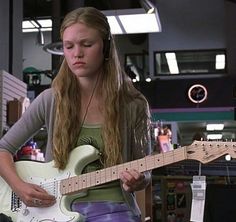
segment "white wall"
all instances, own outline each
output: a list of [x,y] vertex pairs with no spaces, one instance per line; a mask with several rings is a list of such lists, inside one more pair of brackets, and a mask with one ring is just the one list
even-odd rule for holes
[[[43,50],[43,46],[39,45],[37,42],[37,32],[33,32],[31,33],[23,33],[23,70],[28,67],[33,67],[40,71],[45,70],[51,70],[51,54],[48,53]],[[44,36],[45,44],[47,44],[51,43],[51,32],[44,32]],[[41,84],[48,84],[50,81],[50,79],[44,75],[41,75]]]

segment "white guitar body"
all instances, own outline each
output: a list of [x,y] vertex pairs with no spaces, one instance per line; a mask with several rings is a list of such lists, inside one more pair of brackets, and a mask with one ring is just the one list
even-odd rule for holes
[[71,212],[69,207],[73,196],[62,196],[60,192],[60,181],[63,179],[69,178],[80,174],[84,167],[89,163],[98,159],[99,154],[97,150],[93,147],[88,145],[84,145],[74,149],[71,153],[69,161],[67,166],[65,170],[61,171],[54,167],[53,161],[48,163],[42,163],[30,161],[22,161],[16,162],[16,168],[19,175],[22,179],[30,183],[37,184],[44,188],[49,193],[56,197],[56,204],[50,207],[45,208],[27,207],[21,202],[21,205],[19,209],[14,209],[14,205],[18,205],[14,201],[18,201],[12,195],[13,193],[11,189],[0,176],[0,213],[4,213],[6,215],[11,217],[14,222],[77,222],[83,221],[83,216],[76,212]]

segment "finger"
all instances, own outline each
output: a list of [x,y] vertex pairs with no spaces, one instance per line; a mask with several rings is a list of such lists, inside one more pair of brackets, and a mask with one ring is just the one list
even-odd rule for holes
[[36,192],[35,191],[32,195],[33,198],[41,200],[55,200],[55,197],[47,192],[46,190],[37,185],[33,185],[34,188]]
[[121,174],[121,178],[125,180],[126,181],[130,181],[133,177],[131,173],[129,172],[131,171],[123,171]]
[[34,198],[33,197],[32,202],[33,206],[36,207],[47,207],[51,206],[56,202],[51,202],[50,200],[50,202],[46,200],[47,201],[43,200],[42,200]]
[[41,200],[50,201],[54,201],[55,200],[55,196],[51,195],[47,193],[38,193],[33,197]]
[[126,179],[125,180],[125,181],[134,182],[139,181],[137,180],[142,180],[144,176],[142,175],[144,174],[142,174],[136,170],[134,169],[130,169],[132,170],[122,172],[122,178]]
[[37,191],[41,193],[47,193],[47,191],[38,185],[34,184],[32,184],[33,188]]
[[124,190],[128,192],[132,191],[131,190],[131,187],[124,183],[123,182],[123,186],[122,184]]
[[131,169],[129,172],[132,176],[134,178],[137,180],[140,179],[141,175],[142,174],[138,171],[134,169]]

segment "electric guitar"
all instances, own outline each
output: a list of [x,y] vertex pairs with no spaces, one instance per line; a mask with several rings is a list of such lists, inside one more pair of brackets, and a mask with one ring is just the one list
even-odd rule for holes
[[110,182],[119,179],[119,174],[121,171],[128,170],[132,168],[136,169],[140,172],[143,172],[188,159],[197,160],[204,164],[214,160],[226,154],[230,154],[232,158],[236,157],[236,142],[217,142],[195,141],[191,145],[183,147],[164,153],[150,155],[140,159],[110,167],[96,171],[84,174],[81,174],[82,169],[88,164],[96,160],[100,157],[98,151],[93,147],[89,145],[85,145],[77,147],[71,152],[68,163],[65,170],[61,171],[54,167],[54,162],[42,163],[30,161],[19,161],[15,163],[18,174],[24,180],[31,183],[38,184],[48,192],[56,197],[56,202],[53,206],[45,208],[29,207],[25,206],[23,202],[15,195],[5,181],[0,176],[0,213],[3,213],[11,217],[14,222],[74,222],[83,221],[82,215],[76,212],[70,211],[70,203],[75,194],[94,186]]

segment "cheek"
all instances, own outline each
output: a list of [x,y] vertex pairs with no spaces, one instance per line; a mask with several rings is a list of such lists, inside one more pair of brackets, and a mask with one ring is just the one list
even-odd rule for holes
[[98,62],[96,63],[102,63],[100,62],[104,60],[103,49],[104,48],[100,47],[95,50],[92,51],[94,52],[91,52],[90,56],[93,60],[94,61]]
[[94,57],[98,57],[96,58],[103,56],[103,54],[102,49],[98,48],[98,49],[92,51],[90,55]]
[[64,57],[68,64],[69,66],[71,63],[71,58],[70,54],[65,51],[64,52]]
[[69,55],[67,51],[65,50],[63,50],[63,54],[66,60],[67,59],[69,58]]

